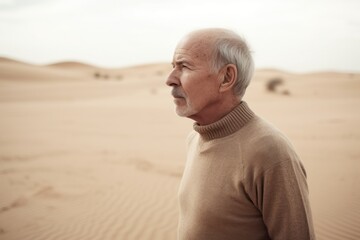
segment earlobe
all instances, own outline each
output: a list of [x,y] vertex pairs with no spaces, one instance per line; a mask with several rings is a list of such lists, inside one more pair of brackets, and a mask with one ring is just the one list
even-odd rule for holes
[[235,65],[233,64],[229,64],[225,66],[224,72],[223,79],[220,86],[220,92],[225,92],[232,89],[232,88],[236,82],[237,76],[237,70]]

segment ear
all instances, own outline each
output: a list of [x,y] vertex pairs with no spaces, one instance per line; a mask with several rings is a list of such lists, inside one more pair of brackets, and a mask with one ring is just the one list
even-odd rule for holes
[[224,73],[222,82],[221,82],[219,91],[221,92],[225,92],[231,90],[236,82],[237,78],[237,69],[235,65],[233,64],[229,64],[224,67]]

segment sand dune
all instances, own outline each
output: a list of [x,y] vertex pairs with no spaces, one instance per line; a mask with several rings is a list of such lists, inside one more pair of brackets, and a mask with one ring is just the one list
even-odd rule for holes
[[[163,84],[171,64],[152,64],[119,69],[106,69],[74,62],[68,62],[44,66],[32,65],[1,58],[0,66],[0,240],[116,239],[137,240],[163,240],[176,239],[177,216],[177,190],[184,164],[185,154],[185,138],[192,125],[191,120],[179,118],[174,114],[170,90]],[[291,138],[307,169],[311,199],[317,236],[318,240],[360,239],[360,151],[359,147],[360,141],[360,74],[326,72],[322,73],[296,74],[269,69],[257,70],[253,83],[245,99],[255,111],[279,127]],[[270,92],[266,86],[273,78],[282,80]]]

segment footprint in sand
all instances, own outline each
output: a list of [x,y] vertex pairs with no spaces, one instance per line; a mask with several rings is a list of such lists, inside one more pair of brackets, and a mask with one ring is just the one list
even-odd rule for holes
[[151,162],[145,160],[139,159],[134,159],[133,161],[132,159],[132,164],[134,164],[137,169],[140,170],[144,171],[148,171],[152,170],[154,166],[153,165]]
[[23,206],[27,204],[27,199],[23,197],[21,197],[17,199],[7,206],[5,206],[0,209],[0,213],[11,210],[12,209]]
[[182,176],[182,169],[179,170],[167,168],[166,167],[156,166],[152,163],[148,161],[140,159],[132,159],[129,163],[135,165],[136,169],[143,171],[149,172],[150,171],[158,174],[165,175],[172,177],[179,178]]
[[60,198],[62,195],[54,190],[54,187],[50,186],[46,186],[42,188],[35,193],[34,196],[36,196],[48,198]]

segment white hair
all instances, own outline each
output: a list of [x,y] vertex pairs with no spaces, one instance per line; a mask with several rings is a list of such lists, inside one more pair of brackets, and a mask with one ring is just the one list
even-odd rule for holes
[[218,37],[215,43],[213,51],[214,56],[213,61],[213,67],[215,71],[217,71],[224,66],[228,64],[234,64],[237,69],[237,77],[236,82],[234,86],[234,94],[241,98],[243,97],[252,77],[254,70],[254,64],[251,52],[245,40],[235,33],[229,30],[224,30],[224,34],[222,36]]

